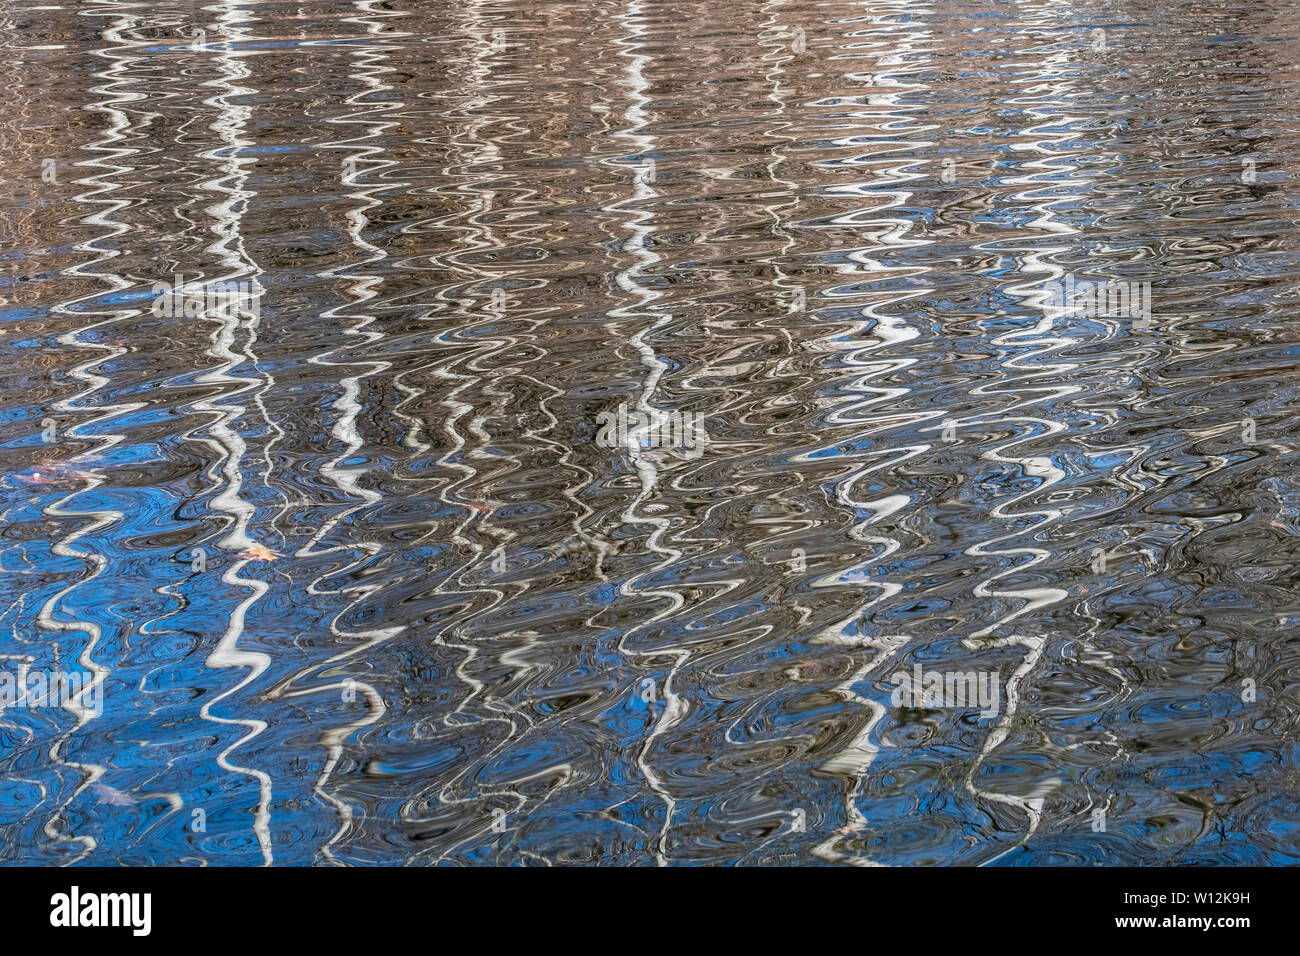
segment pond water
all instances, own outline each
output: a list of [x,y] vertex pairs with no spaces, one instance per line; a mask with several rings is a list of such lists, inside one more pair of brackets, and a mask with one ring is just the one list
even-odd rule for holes
[[0,114],[0,352],[0,861],[25,864],[804,865],[1257,864],[1299,862],[1300,507],[1298,146],[1300,10],[1283,2],[604,0],[0,3],[6,109]]

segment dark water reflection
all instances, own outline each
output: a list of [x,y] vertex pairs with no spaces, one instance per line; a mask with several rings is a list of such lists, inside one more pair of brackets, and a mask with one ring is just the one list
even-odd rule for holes
[[[0,716],[0,859],[28,863],[746,863],[967,864],[1296,862],[1300,480],[1296,476],[1297,150],[1299,13],[1287,2],[621,2],[5,3],[0,464],[4,496],[0,652],[9,671],[87,675],[82,691],[48,707],[11,697]],[[1150,285],[1150,316],[1110,315],[1050,297],[1064,281]],[[920,672],[995,679],[995,705],[899,696],[900,678]],[[178,274],[209,291],[224,280],[247,295],[227,307],[157,315],[158,288]]]

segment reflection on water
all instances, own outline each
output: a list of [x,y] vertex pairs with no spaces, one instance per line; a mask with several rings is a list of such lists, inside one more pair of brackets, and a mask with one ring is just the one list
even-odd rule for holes
[[1300,13],[1280,0],[1241,2],[525,0],[4,3],[3,221],[0,616],[0,859],[13,863],[357,864],[788,863],[861,865],[1298,862],[1300,526],[1296,183]]

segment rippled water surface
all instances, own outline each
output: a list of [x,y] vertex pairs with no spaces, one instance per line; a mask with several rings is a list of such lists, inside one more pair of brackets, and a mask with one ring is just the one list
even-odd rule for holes
[[[10,692],[0,713],[0,859],[14,864],[1258,864],[1299,862],[1300,518],[1298,137],[1300,12],[1283,1],[1075,3],[1008,0],[604,0],[2,3],[0,378],[0,660]],[[1052,297],[1064,281],[1149,285],[1150,320]],[[907,680],[972,675],[994,688],[992,702],[906,695]],[[79,692],[34,697],[32,674],[76,676]],[[242,290],[239,301],[169,297],[184,290]]]

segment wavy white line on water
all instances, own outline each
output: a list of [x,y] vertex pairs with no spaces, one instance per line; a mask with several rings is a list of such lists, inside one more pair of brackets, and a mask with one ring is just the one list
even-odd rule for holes
[[[1013,465],[1023,472],[1041,480],[1034,487],[990,509],[990,516],[1013,520],[1041,514],[1041,522],[967,547],[965,554],[1006,559],[1028,553],[1029,560],[996,572],[974,585],[976,598],[1008,598],[1024,602],[962,640],[967,648],[979,650],[1018,645],[1027,650],[1005,685],[1006,704],[965,775],[964,786],[973,796],[1019,808],[1027,816],[1027,829],[1016,842],[984,863],[990,863],[1025,845],[1039,828],[1045,795],[1060,782],[1047,780],[1026,797],[1002,793],[977,786],[974,779],[987,757],[1005,740],[1018,711],[1021,685],[1043,654],[1047,638],[1034,634],[1013,634],[1000,638],[989,637],[1019,618],[1070,597],[1064,589],[1045,587],[993,590],[994,582],[1048,560],[1051,552],[1030,545],[992,551],[990,544],[1030,536],[1063,517],[1061,509],[1049,507],[1010,515],[1005,509],[1026,498],[1037,497],[1066,476],[1047,456],[1009,456],[1004,453],[1025,440],[1038,441],[1066,430],[1065,424],[1028,414],[1003,414],[988,424],[1028,423],[1029,432],[981,454],[983,460]],[[1021,298],[1030,311],[1043,313],[1030,328],[1013,329],[992,338],[992,344],[1002,349],[1002,367],[1028,373],[1021,378],[1005,377],[998,382],[1010,396],[1021,380],[1067,373],[1074,366],[1066,361],[1051,365],[1036,361],[1077,341],[1069,335],[1051,333],[1064,312],[1049,305],[1046,284],[1064,273],[1048,257],[1066,250],[1066,246],[1021,251],[1021,270],[1029,277],[1023,283],[1007,283],[1008,292]],[[1035,214],[1031,225],[1053,235],[1068,235],[1077,232],[1068,222],[1058,221],[1053,207],[1071,201],[1048,190],[1046,198],[1035,197],[1033,187],[1053,183],[1064,162],[1049,147],[1070,138],[1068,133],[1053,135],[1044,128],[1062,123],[1059,105],[1044,106],[1037,97],[1027,112],[1042,117],[1041,124],[1027,128],[1012,149],[1032,154],[1021,164],[1026,174],[1006,176],[1002,182],[1026,188],[1011,198],[1026,198]],[[1010,413],[1071,394],[1077,388],[1067,385],[1029,389],[1029,398],[1011,403],[1004,411]],[[1041,72],[1051,75],[1058,71],[1067,55],[1053,54],[1044,58]],[[1002,391],[982,384],[970,390],[973,395],[1003,395]],[[1065,94],[1068,85],[1059,83],[1052,88],[1057,95]],[[1008,354],[1009,348],[1030,348],[1022,355]],[[1006,241],[994,241],[1000,252]]]
[[[74,165],[104,169],[106,173],[77,180],[76,185],[103,187],[78,194],[74,200],[108,207],[80,220],[108,231],[75,247],[95,258],[63,271],[70,276],[90,276],[109,285],[114,293],[132,284],[120,275],[87,271],[92,267],[121,255],[117,250],[100,248],[100,244],[129,232],[127,225],[108,219],[130,201],[95,197],[119,189],[121,184],[106,176],[130,172],[132,168],[111,162],[133,154],[135,150],[111,145],[123,140],[132,123],[127,112],[116,107],[143,99],[145,94],[113,88],[131,82],[125,74],[133,58],[122,53],[133,44],[123,35],[136,26],[139,18],[100,7],[79,11],[79,15],[113,17],[112,23],[103,29],[103,40],[110,45],[95,53],[113,62],[109,68],[94,75],[103,82],[89,91],[95,95],[113,97],[84,108],[88,111],[108,114],[109,126],[102,136],[84,149],[107,154],[106,160],[88,159]],[[62,706],[76,717],[76,726],[53,741],[49,753],[54,764],[74,767],[83,777],[79,785],[59,804],[42,828],[51,839],[80,843],[82,851],[72,862],[81,860],[94,850],[98,842],[89,835],[68,837],[57,831],[64,810],[79,793],[99,779],[107,769],[98,764],[65,762],[59,753],[70,735],[96,716],[82,706],[80,698],[93,691],[100,695],[111,670],[91,657],[103,634],[99,624],[91,620],[80,620],[75,610],[65,604],[68,595],[88,581],[102,575],[109,560],[100,553],[74,550],[71,545],[78,539],[121,521],[124,516],[116,510],[85,512],[63,510],[62,506],[84,491],[92,491],[104,482],[94,471],[83,473],[86,485],[45,508],[47,515],[93,517],[92,521],[51,545],[54,554],[84,561],[94,568],[88,577],[75,581],[49,598],[37,613],[38,624],[52,631],[84,633],[88,639],[77,660],[92,676],[92,685]],[[86,386],[80,393],[54,404],[61,413],[80,414],[88,407],[100,413],[67,431],[74,438],[88,437],[81,431],[94,423],[139,409],[143,402],[101,406],[87,403],[110,380],[93,369],[127,350],[120,347],[82,341],[80,335],[135,314],[135,310],[114,309],[107,318],[58,337],[59,344],[109,353],[80,363],[68,375]],[[96,434],[97,448],[77,455],[78,460],[94,461],[125,438],[121,434]],[[51,308],[54,314],[75,315],[73,305],[100,297],[101,293],[92,293]],[[56,610],[72,616],[71,622],[55,618]]]
[[[663,677],[664,707],[639,749],[636,762],[651,789],[664,801],[665,815],[654,850],[658,865],[667,866],[667,841],[677,802],[648,759],[656,740],[686,716],[686,701],[673,690],[672,681],[690,656],[685,648],[638,652],[627,648],[628,637],[671,616],[685,604],[682,595],[667,588],[636,589],[636,582],[672,565],[683,553],[660,542],[672,527],[671,519],[638,513],[640,508],[654,495],[659,479],[659,468],[654,456],[642,446],[643,435],[658,433],[666,415],[650,401],[667,366],[646,338],[671,321],[671,316],[649,311],[661,293],[636,283],[636,278],[649,266],[661,260],[648,246],[647,239],[654,234],[653,214],[647,211],[623,210],[621,201],[609,209],[627,214],[624,229],[632,234],[622,248],[636,262],[616,275],[616,285],[636,302],[610,311],[610,315],[622,320],[651,320],[628,339],[646,370],[637,396],[636,407],[642,414],[641,424],[629,430],[625,450],[639,478],[639,491],[622,512],[621,519],[626,524],[651,526],[645,548],[663,558],[650,569],[622,581],[619,590],[626,597],[642,596],[668,599],[669,605],[624,631],[618,644],[619,652],[634,657],[671,657],[673,662]],[[626,61],[623,85],[628,89],[628,102],[622,114],[627,126],[613,134],[630,142],[641,157],[653,153],[654,138],[638,132],[647,126],[648,82],[644,73],[651,56],[637,52],[643,45],[640,41],[647,33],[640,2],[632,0],[616,18],[625,34],[617,42]],[[645,176],[635,176],[630,201],[642,203],[659,195]]]
[[[882,227],[874,244],[849,250],[837,271],[851,281],[859,274],[894,274],[911,279],[909,272],[883,261],[887,255],[932,244],[909,219],[881,215],[885,210],[906,205],[914,194],[905,184],[926,177],[906,170],[916,152],[933,144],[921,136],[936,126],[919,121],[916,97],[929,89],[926,83],[907,76],[927,70],[932,32],[920,17],[931,11],[927,4],[903,2],[874,13],[876,41],[864,45],[875,48],[875,66],[893,66],[888,74],[850,73],[845,79],[867,84],[863,108],[852,112],[853,117],[872,120],[879,133],[868,141],[872,152],[846,162],[849,167],[870,166],[874,176],[865,182],[827,187],[830,195],[870,198],[873,204],[861,210],[833,217],[831,224]],[[820,858],[863,866],[881,865],[862,854],[851,855],[835,848],[838,841],[867,829],[871,821],[857,806],[867,775],[880,750],[872,738],[887,712],[882,705],[855,692],[854,687],[893,658],[910,640],[906,635],[850,634],[850,629],[869,621],[872,611],[903,591],[904,584],[867,574],[902,547],[898,538],[870,533],[870,526],[911,506],[912,496],[897,493],[858,499],[854,488],[875,472],[888,472],[930,450],[930,445],[903,444],[872,449],[877,462],[855,469],[835,484],[835,499],[852,517],[868,511],[871,516],[850,526],[849,537],[873,549],[873,557],[816,580],[813,587],[855,586],[878,591],[851,614],[821,631],[817,643],[839,644],[876,652],[833,690],[849,703],[865,705],[869,715],[845,748],[821,766],[823,770],[845,778],[845,823],[811,850]],[[923,330],[885,309],[923,296],[922,290],[899,289],[863,307],[852,328],[853,340],[841,335],[834,341],[842,363],[856,374],[841,390],[866,396],[830,410],[825,417],[829,425],[855,424],[854,442],[941,416],[941,412],[900,413],[893,410],[913,389],[873,383],[872,379],[892,380],[919,360],[895,353],[921,338]],[[862,148],[867,137],[856,135],[835,140],[838,147]],[[876,158],[898,152],[905,156],[897,166],[881,166]],[[833,289],[826,294],[834,299],[843,296]],[[896,12],[901,19],[883,19]]]
[[[233,100],[257,92],[238,83],[252,76],[234,45],[249,38],[243,25],[251,19],[230,0],[223,0],[211,9],[219,11],[218,26],[225,39],[215,39],[204,47],[213,51],[218,76],[202,85],[219,90],[203,102],[218,112],[210,127],[223,144],[203,155],[217,164],[221,174],[203,186],[225,197],[207,208],[216,219],[212,228],[216,238],[207,249],[219,257],[230,272],[216,281],[247,279],[260,294],[260,270],[244,246],[242,219],[254,194],[246,188],[250,165],[257,160],[239,154],[252,143],[244,134],[253,109]],[[271,385],[265,374],[252,379],[232,373],[252,357],[247,350],[236,351],[236,337],[246,328],[250,346],[258,324],[261,308],[250,310],[247,324],[234,304],[219,309],[215,321],[209,354],[224,364],[195,378],[205,384],[236,386],[217,399],[195,402],[195,408],[213,415],[210,431],[224,461],[221,471],[225,485],[211,500],[210,507],[230,517],[220,548],[241,553],[259,544],[247,533],[257,508],[241,496],[243,460],[248,447],[235,424],[246,410],[242,405],[226,404],[251,391],[254,398]],[[261,719],[217,716],[212,709],[258,679],[272,664],[269,654],[239,648],[248,610],[270,589],[263,581],[239,576],[250,560],[239,558],[221,574],[224,583],[253,592],[233,610],[228,625],[204,664],[211,668],[243,668],[247,671],[239,683],[204,702],[199,716],[218,724],[246,727],[249,732],[219,752],[216,763],[229,772],[255,779],[259,795],[254,813],[253,828],[265,866],[274,863],[270,830],[272,779],[265,770],[234,764],[230,755],[266,730],[267,724]]]
[[[386,360],[366,363],[327,361],[333,351],[309,358],[309,363],[335,367],[362,366],[363,372],[340,379],[341,394],[332,407],[341,413],[330,432],[344,449],[321,469],[321,474],[335,484],[343,494],[361,501],[329,518],[297,554],[313,558],[338,552],[361,551],[361,555],[342,568],[330,570],[329,576],[341,576],[370,562],[381,546],[366,541],[320,549],[313,546],[344,520],[382,500],[382,495],[359,484],[371,469],[343,467],[365,444],[356,424],[362,407],[358,399],[363,381],[392,367]],[[392,45],[376,42],[350,51],[357,62],[355,77],[366,89],[343,100],[347,105],[363,107],[362,113],[327,121],[336,124],[361,124],[368,128],[364,136],[325,144],[326,148],[347,149],[353,165],[364,158],[368,172],[398,165],[381,146],[363,146],[367,140],[380,138],[398,122],[359,118],[374,112],[388,112],[405,106],[401,101],[371,102],[366,98],[392,90],[380,77],[395,70],[385,62]],[[382,340],[383,333],[368,329],[376,317],[356,309],[379,295],[382,277],[354,270],[388,259],[387,252],[361,237],[370,220],[365,212],[383,204],[374,194],[387,186],[364,187],[345,174],[345,182],[356,189],[348,195],[361,204],[348,211],[347,233],[351,244],[367,255],[363,261],[321,273],[323,277],[346,277],[353,302],[322,312],[322,319],[345,315],[357,320],[345,330],[345,335],[360,337],[368,347]],[[357,731],[380,720],[387,710],[381,694],[370,684],[356,679],[292,691],[293,677],[275,695],[289,698],[355,689],[363,693],[367,705],[365,714],[322,733],[321,742],[326,749],[326,759],[313,791],[338,811],[340,826],[319,851],[326,860],[337,863],[332,847],[352,828],[354,814],[351,804],[324,789],[342,755],[344,742]],[[405,630],[405,625],[346,633],[338,622],[354,608],[382,589],[382,585],[358,585],[336,590],[321,586],[322,575],[306,588],[311,595],[355,594],[329,621],[330,634],[350,646],[311,670],[330,669],[383,643]],[[359,15],[346,21],[356,23],[372,36],[397,37],[410,35],[384,29],[383,15],[370,5],[377,0],[352,0]]]

